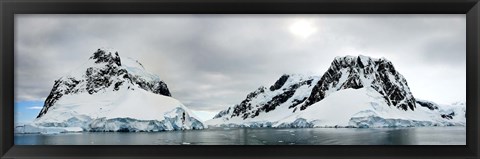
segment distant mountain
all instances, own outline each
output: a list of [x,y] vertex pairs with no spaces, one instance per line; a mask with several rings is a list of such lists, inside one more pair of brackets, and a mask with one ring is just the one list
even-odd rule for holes
[[267,113],[275,109],[281,105],[290,108],[294,108],[307,99],[305,92],[311,91],[313,87],[313,83],[318,82],[318,77],[306,77],[298,75],[283,75],[274,84],[268,88],[264,87],[260,87],[255,91],[247,95],[246,99],[239,104],[233,107],[221,112],[214,117],[219,118],[226,115],[230,115],[230,117],[240,117],[244,119],[249,118],[253,118],[257,117],[261,113]]
[[121,58],[117,52],[113,53],[105,50],[98,49],[83,65],[64,76],[54,82],[54,85],[49,95],[45,101],[44,106],[35,120],[33,124],[43,127],[80,127],[86,131],[156,131],[190,129],[203,129],[205,125],[192,112],[177,100],[172,97],[166,83],[164,82],[156,75],[146,71],[142,64],[136,60],[129,58]]
[[465,105],[459,105],[458,109],[444,110],[450,106],[439,105],[429,101],[421,100],[416,100],[410,91],[406,79],[396,70],[391,62],[384,58],[377,59],[361,55],[355,56],[336,57],[325,74],[321,77],[296,75],[282,75],[269,89],[262,87],[251,93],[239,104],[230,107],[218,113],[213,119],[206,122],[208,125],[219,126],[275,127],[385,127],[408,126],[465,125],[465,119],[464,112]]
[[289,75],[282,75],[273,85],[268,88],[263,86],[252,92],[247,95],[246,99],[239,104],[233,106],[217,114],[213,119],[223,120],[227,123],[230,121],[236,121],[233,123],[248,121],[251,119],[257,119],[265,121],[272,121],[278,120],[292,113],[298,109],[297,107],[306,100],[314,85],[319,79],[319,77],[311,76],[305,76],[293,74]]

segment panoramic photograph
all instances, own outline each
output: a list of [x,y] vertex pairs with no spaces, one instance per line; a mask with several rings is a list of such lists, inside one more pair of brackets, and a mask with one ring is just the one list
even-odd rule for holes
[[351,15],[343,14],[222,15],[218,14],[106,15],[16,14],[15,19],[15,70],[14,145],[305,145],[466,145],[466,14]]

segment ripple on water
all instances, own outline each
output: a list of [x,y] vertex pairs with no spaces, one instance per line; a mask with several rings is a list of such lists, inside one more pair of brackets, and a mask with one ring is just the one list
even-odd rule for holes
[[301,129],[260,129],[246,128],[249,132],[231,130],[243,130],[243,128],[237,128],[227,131],[219,129],[196,131],[188,131],[188,133],[182,131],[176,132],[134,133],[92,133],[88,132],[78,133],[68,133],[57,135],[31,134],[15,134],[14,141],[16,145],[112,145],[128,145],[163,144],[168,145],[172,144],[179,145],[233,145],[256,144],[271,144],[286,145],[293,143],[296,145],[354,145],[365,144],[420,145],[466,145],[466,131],[465,127],[423,127],[422,128],[394,129],[389,128],[379,129],[335,129],[323,128]]

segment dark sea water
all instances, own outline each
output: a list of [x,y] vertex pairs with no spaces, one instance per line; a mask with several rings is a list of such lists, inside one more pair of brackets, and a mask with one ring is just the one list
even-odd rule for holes
[[358,129],[354,128],[310,128],[288,129],[260,128],[214,128],[203,130],[173,131],[148,133],[148,132],[131,133],[109,132],[93,132],[71,133],[65,133],[45,135],[41,134],[16,134],[14,140],[16,145],[182,145],[283,145],[466,145],[466,127],[421,127],[419,128],[363,128]]

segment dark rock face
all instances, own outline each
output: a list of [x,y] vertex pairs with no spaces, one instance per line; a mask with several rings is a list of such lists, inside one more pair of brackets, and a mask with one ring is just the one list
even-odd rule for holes
[[249,115],[249,113],[247,113],[247,111],[252,109],[252,104],[250,103],[252,99],[253,98],[260,94],[265,92],[266,88],[264,87],[260,87],[255,91],[248,94],[245,100],[244,100],[239,104],[234,107],[232,117],[237,116],[243,115],[242,116],[242,118],[246,119]]
[[220,111],[220,112],[213,117],[213,119],[220,118],[230,113],[231,107],[228,108],[228,109]]
[[[252,92],[247,95],[246,99],[241,102],[241,103],[220,112],[213,119],[224,117],[228,120],[229,118],[236,117],[240,117],[244,119],[250,118],[254,118],[262,113],[267,113],[275,109],[282,104],[286,103],[295,93],[299,87],[307,85],[310,86],[313,84],[313,77],[287,84],[287,81],[293,76],[289,75],[283,75],[268,89],[263,86]],[[296,99],[291,101],[288,106],[289,109],[294,108],[301,103],[307,99],[307,95],[302,99]],[[262,98],[267,93],[271,93],[275,95],[268,100],[258,103],[258,101],[252,101],[253,99],[258,98]],[[227,117],[230,113],[232,114]]]
[[455,115],[455,113],[453,112],[449,114],[441,114],[441,117],[448,120],[454,119],[453,118]]
[[114,56],[110,53],[107,53],[103,50],[99,49],[89,58],[95,60],[95,63],[109,63],[110,65],[114,63],[118,66],[121,66],[121,63],[120,58],[117,51]]
[[127,73],[126,69],[121,69],[118,67],[109,64],[108,66],[107,64],[105,69],[99,69],[92,67],[87,68],[85,75],[86,75],[86,90],[89,94],[93,94],[99,92],[97,91],[103,90],[109,87],[113,84],[114,80],[113,79],[111,79],[122,75]]
[[154,93],[163,95],[167,96],[171,96],[171,95],[166,84],[162,81],[148,81],[140,76],[139,76],[128,74],[128,77],[123,77],[127,79],[128,79],[134,83],[138,86],[143,89]]
[[[284,92],[280,94],[275,96],[258,110],[257,111],[261,112],[263,111],[268,112],[275,109],[275,108],[281,104],[285,103],[288,99],[292,98],[292,97],[299,87],[303,86],[304,85],[311,85],[313,80],[314,79],[310,79],[308,80],[302,81],[289,86]],[[289,108],[293,108],[307,99],[308,98],[304,98],[300,100],[295,99],[288,107]],[[258,116],[257,112],[255,115],[251,116],[253,119],[253,117]]]
[[[99,66],[88,67],[82,77],[77,79],[73,77],[63,77],[55,81],[54,85],[49,95],[45,101],[44,106],[37,117],[38,118],[45,114],[51,106],[64,95],[80,93],[81,92],[86,92],[92,95],[101,91],[107,91],[108,88],[113,87],[113,91],[117,91],[121,89],[122,86],[128,83],[137,87],[153,93],[167,96],[171,96],[167,86],[163,81],[157,80],[149,80],[145,78],[129,72],[122,65],[120,57],[117,52],[113,55],[103,50],[98,49],[89,59],[95,61],[93,62]],[[128,87],[128,89],[134,89],[134,87]]]
[[289,75],[282,75],[275,83],[275,84],[270,87],[270,91],[272,91],[280,89],[285,83],[289,77]]
[[420,106],[425,107],[431,110],[438,110],[439,108],[438,109],[438,104],[431,102],[422,100],[418,100],[417,98],[416,103]]
[[53,104],[65,94],[74,93],[78,92],[73,89],[81,82],[69,77],[67,80],[62,80],[60,79],[55,81],[54,85],[49,95],[46,99],[44,103],[44,106],[37,117],[38,118],[45,114],[50,107],[54,105]]
[[350,88],[357,89],[365,87],[371,87],[382,95],[383,95],[386,102],[389,106],[394,106],[403,110],[414,110],[416,101],[411,92],[404,77],[396,71],[391,62],[385,59],[374,59],[364,56],[352,57],[354,56],[348,56],[344,57],[337,57],[332,63],[330,67],[327,71],[316,84],[313,89],[305,104],[301,106],[301,110],[305,109],[309,106],[324,99],[328,94],[326,93]]

